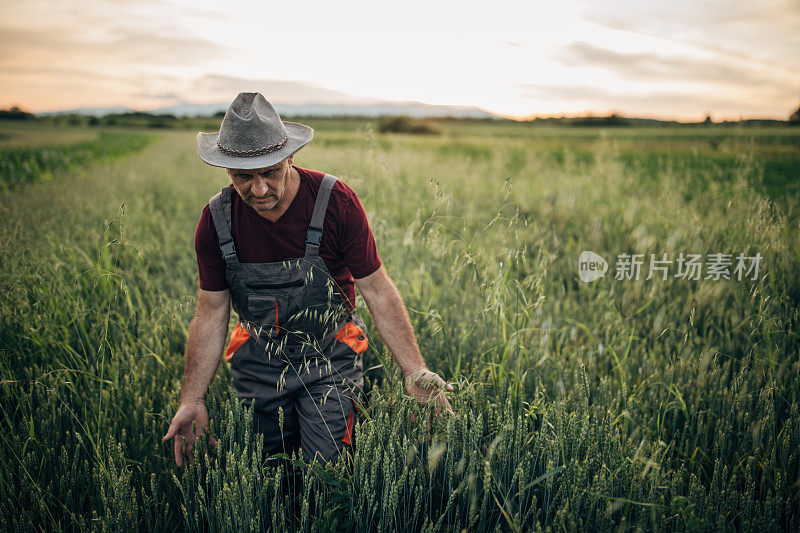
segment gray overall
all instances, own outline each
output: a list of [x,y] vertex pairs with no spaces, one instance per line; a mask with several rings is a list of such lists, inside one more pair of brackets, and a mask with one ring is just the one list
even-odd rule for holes
[[300,444],[306,461],[319,456],[326,461],[334,460],[344,444],[351,445],[355,404],[359,402],[363,383],[362,355],[367,346],[363,323],[348,307],[319,254],[325,215],[331,190],[337,178],[326,174],[321,183],[306,236],[304,258],[269,263],[239,263],[231,231],[231,187],[226,187],[209,201],[210,210],[226,265],[226,277],[230,289],[233,308],[240,317],[225,356],[232,369],[232,384],[239,398],[254,409],[256,430],[264,435],[264,448],[267,453],[290,452]]

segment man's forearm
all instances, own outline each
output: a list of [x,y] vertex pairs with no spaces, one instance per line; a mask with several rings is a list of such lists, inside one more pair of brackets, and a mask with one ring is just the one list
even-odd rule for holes
[[405,376],[425,367],[425,362],[421,355],[405,305],[396,287],[390,282],[381,287],[381,291],[372,298],[372,302],[367,301],[368,306],[377,330],[382,339],[393,355]]
[[181,394],[181,403],[201,402],[203,399],[220,363],[221,355],[227,335],[229,314],[228,310],[214,314],[203,312],[199,309],[190,325],[186,348],[184,378]]

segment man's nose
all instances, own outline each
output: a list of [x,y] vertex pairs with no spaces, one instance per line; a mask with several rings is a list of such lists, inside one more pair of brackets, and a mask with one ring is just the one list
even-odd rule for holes
[[252,193],[258,197],[262,197],[268,194],[269,188],[266,179],[259,176],[254,179],[252,189]]

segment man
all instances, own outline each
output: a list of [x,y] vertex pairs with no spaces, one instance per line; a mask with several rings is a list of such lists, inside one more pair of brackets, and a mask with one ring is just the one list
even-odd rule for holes
[[197,135],[197,154],[207,164],[226,169],[232,183],[211,199],[202,214],[195,237],[200,280],[196,314],[189,327],[181,403],[163,440],[173,439],[176,464],[183,466],[183,440],[191,458],[191,446],[198,435],[209,428],[204,396],[218,366],[227,334],[231,304],[240,317],[225,355],[231,367],[236,395],[253,408],[256,430],[263,434],[266,453],[288,452],[300,445],[305,459],[335,460],[344,445],[351,445],[354,415],[363,385],[362,355],[367,347],[363,323],[355,313],[355,286],[365,299],[379,334],[402,370],[407,392],[420,401],[432,401],[450,411],[443,389],[452,390],[440,377],[425,367],[402,298],[382,267],[364,211],[354,191],[333,176],[293,166],[293,154],[311,141],[314,131],[306,125],[282,121],[270,103],[260,93],[240,93],[228,108],[218,133]]

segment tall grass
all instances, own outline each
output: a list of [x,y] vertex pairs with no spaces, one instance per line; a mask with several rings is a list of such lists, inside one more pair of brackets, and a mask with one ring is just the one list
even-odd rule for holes
[[[572,150],[568,141],[559,149],[525,135],[491,137],[489,129],[421,141],[413,136],[378,136],[369,127],[359,132],[331,132],[296,156],[297,164],[337,174],[357,191],[366,207],[384,264],[406,300],[427,364],[458,386],[450,399],[456,415],[431,417],[402,392],[399,375],[369,320],[368,403],[357,426],[355,454],[332,467],[305,468],[299,458],[262,466],[260,438],[251,431],[252,414],[235,402],[225,365],[212,384],[207,401],[218,446],[208,455],[198,446],[193,466],[180,470],[160,440],[177,405],[183,353],[196,283],[192,236],[202,205],[225,181],[224,173],[196,162],[192,135],[168,132],[141,152],[14,191],[1,203],[0,356],[0,523],[4,529],[191,530],[527,530],[531,529],[796,530],[800,525],[800,416],[798,342],[798,242],[792,201],[772,202],[760,188],[766,155],[738,138],[723,138],[741,156],[733,169],[710,166],[704,188],[696,188],[697,167],[669,165],[643,157],[630,161],[626,140],[602,136]],[[761,276],[756,281],[614,280],[612,275],[587,285],[576,277],[577,256],[588,248],[610,259],[621,253],[762,253]]]
[[121,132],[100,132],[97,139],[69,144],[58,144],[29,147],[6,148],[0,151],[0,190],[18,187],[30,182],[51,179],[54,172],[62,171],[78,165],[85,165],[99,158],[117,157],[133,151],[142,150],[153,138],[143,133]]

